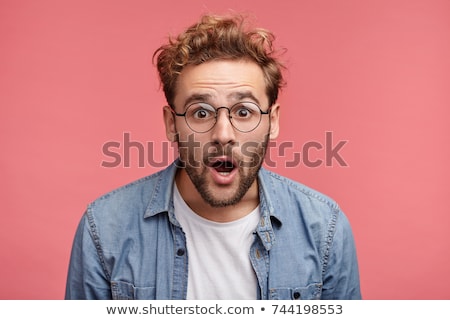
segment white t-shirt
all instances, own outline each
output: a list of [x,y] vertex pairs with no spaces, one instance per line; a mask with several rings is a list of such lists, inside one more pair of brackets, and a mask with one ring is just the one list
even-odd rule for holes
[[187,299],[210,300],[218,300],[257,299],[257,280],[249,257],[250,247],[254,240],[254,233],[260,217],[259,206],[250,213],[242,218],[231,222],[221,223],[208,220],[198,215],[190,209],[181,196],[174,183],[174,205],[175,215],[181,226],[186,236],[188,256],[188,280]]

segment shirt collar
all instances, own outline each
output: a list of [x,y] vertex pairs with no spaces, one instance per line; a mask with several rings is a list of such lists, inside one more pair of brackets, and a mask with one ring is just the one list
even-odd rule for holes
[[260,238],[266,250],[270,250],[272,246],[276,240],[273,228],[274,223],[277,227],[281,227],[282,223],[281,219],[279,215],[280,210],[277,210],[277,202],[272,201],[272,195],[276,194],[276,191],[273,185],[272,179],[270,179],[270,172],[262,167],[259,172],[258,176],[259,182],[260,203],[261,213],[261,219],[257,227],[256,232]]
[[175,180],[176,171],[180,166],[180,161],[176,160],[169,166],[165,169],[156,173],[155,174],[157,180],[150,196],[150,199],[144,214],[144,218],[152,217],[153,216],[165,212],[171,212],[173,207],[173,184]]

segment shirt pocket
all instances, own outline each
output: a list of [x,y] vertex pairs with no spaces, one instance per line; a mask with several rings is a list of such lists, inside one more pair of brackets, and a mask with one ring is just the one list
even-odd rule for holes
[[320,299],[322,291],[322,283],[313,283],[306,286],[301,287],[283,288],[276,288],[270,289],[270,295],[269,299],[272,300],[315,300]]
[[111,281],[111,286],[112,298],[115,300],[151,300],[155,299],[155,294],[156,290],[155,287],[137,287],[130,283],[122,281]]

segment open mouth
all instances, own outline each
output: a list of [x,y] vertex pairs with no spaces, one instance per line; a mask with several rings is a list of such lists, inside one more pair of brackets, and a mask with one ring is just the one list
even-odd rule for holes
[[214,159],[210,164],[210,166],[220,174],[223,175],[227,175],[231,173],[236,167],[235,163],[232,161],[228,159]]

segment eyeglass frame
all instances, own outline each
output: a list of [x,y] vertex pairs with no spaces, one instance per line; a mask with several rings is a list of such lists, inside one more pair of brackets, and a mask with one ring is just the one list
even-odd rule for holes
[[[261,123],[262,115],[269,115],[272,110],[272,106],[269,107],[267,111],[263,111],[260,106],[256,103],[251,101],[241,101],[234,104],[230,107],[226,107],[224,106],[217,108],[210,104],[205,102],[195,102],[187,106],[184,113],[177,113],[173,105],[169,105],[169,108],[175,116],[184,117],[186,123],[189,128],[193,131],[197,133],[204,133],[208,132],[214,128],[217,123],[218,113],[219,109],[226,109],[228,112],[228,116],[230,123],[234,129],[238,130],[239,132],[246,133],[254,131]],[[241,104],[244,103],[250,103],[256,106],[260,112],[260,117],[258,122],[254,128],[250,130],[245,131],[238,128],[233,124],[231,113],[231,109],[237,105]],[[188,110],[191,106],[199,103],[209,105],[215,110],[214,123],[208,130],[204,131],[198,131],[193,129],[187,120],[186,115]]]

